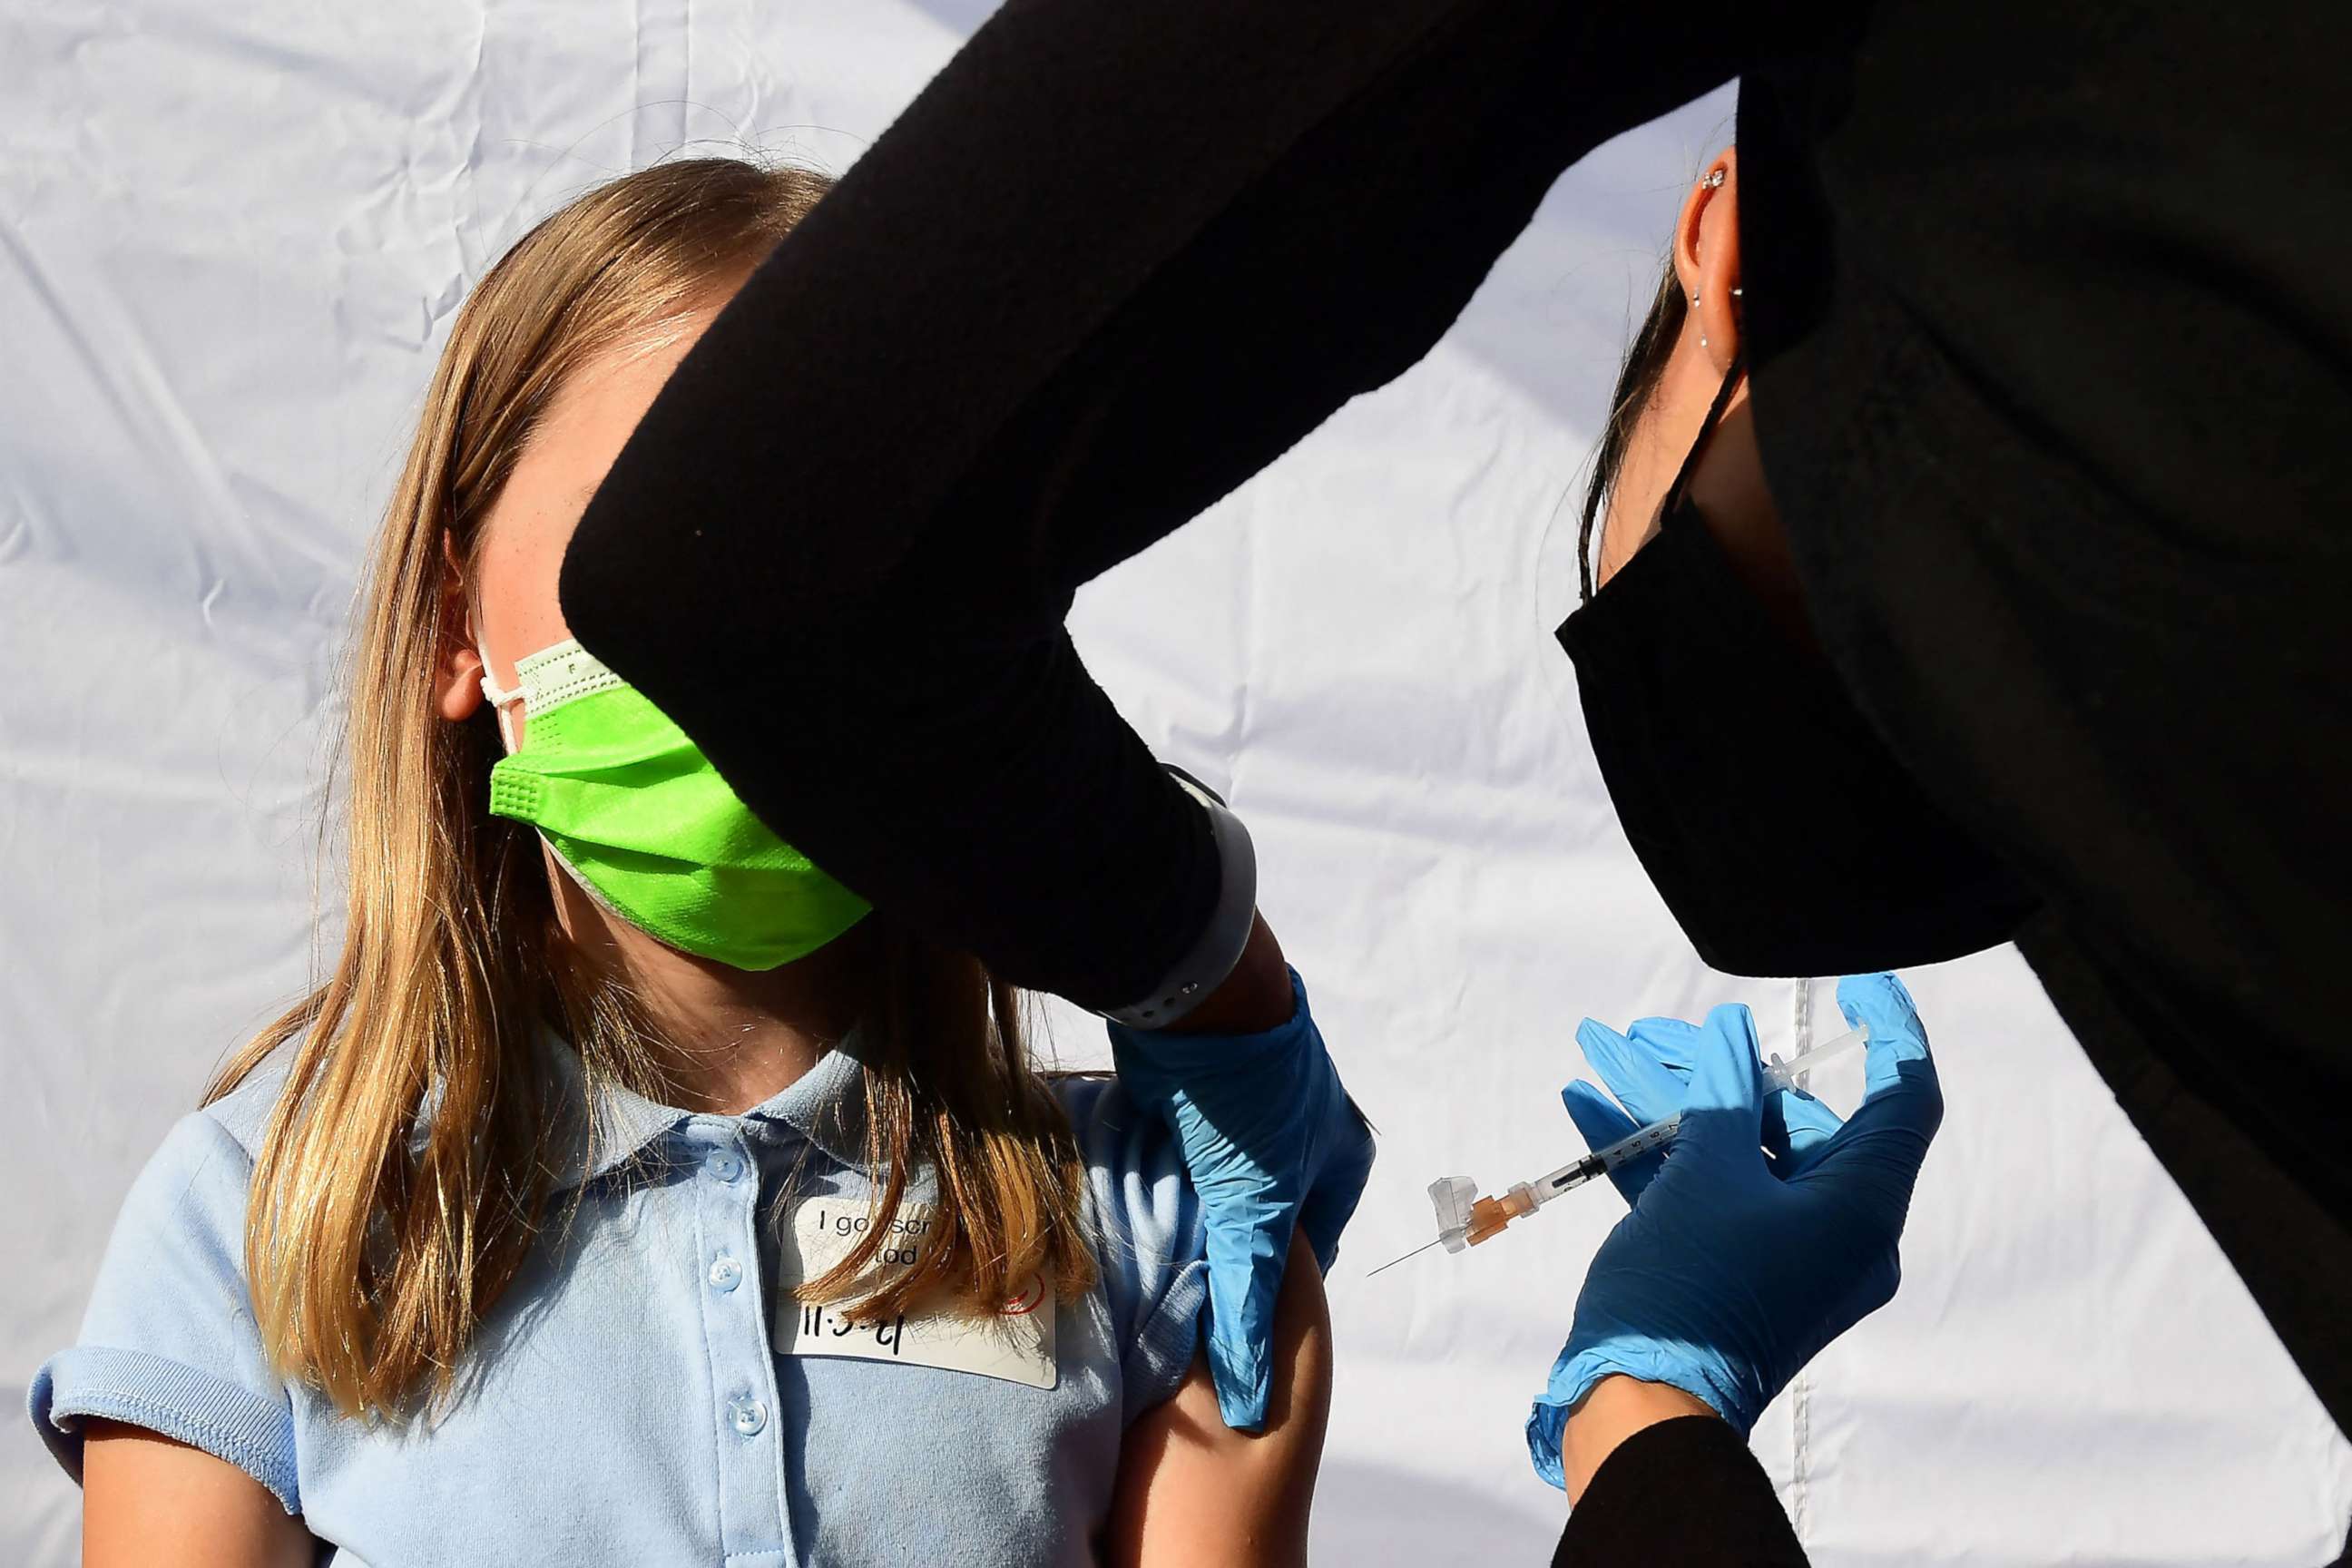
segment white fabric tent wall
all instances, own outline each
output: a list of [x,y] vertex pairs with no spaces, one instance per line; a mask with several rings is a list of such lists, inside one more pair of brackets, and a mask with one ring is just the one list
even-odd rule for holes
[[[0,1060],[15,1108],[0,1163],[0,1393],[16,1412],[38,1361],[69,1341],[115,1208],[135,1171],[221,1056],[298,989],[312,963],[306,917],[333,665],[359,556],[450,314],[474,278],[541,213],[597,177],[704,142],[845,168],[986,13],[985,0],[664,0],[205,7],[139,0],[85,9],[0,1]],[[1517,1427],[1564,1332],[1582,1264],[1616,1215],[1607,1194],[1465,1259],[1432,1257],[1367,1284],[1363,1269],[1427,1234],[1423,1184],[1441,1172],[1511,1179],[1578,1146],[1552,1096],[1580,1068],[1572,1025],[1747,999],[1782,1049],[1811,1014],[1834,1033],[1830,989],[1714,975],[1692,958],[1619,835],[1582,737],[1570,668],[1547,636],[1574,598],[1570,490],[1685,179],[1730,128],[1728,91],[1611,146],[1568,176],[1449,339],[1399,384],[1358,404],[1202,522],[1083,594],[1076,626],[1089,659],[1156,747],[1226,788],[1259,837],[1266,908],[1303,971],[1351,1086],[1383,1130],[1383,1155],[1330,1288],[1341,1360],[1315,1540],[1329,1562],[1546,1561],[1562,1504],[1529,1475]],[[2333,1551],[2352,1500],[2352,1458],[2194,1217],[2115,1108],[2011,952],[1911,976],[1940,1051],[1950,1112],[1915,1203],[1900,1298],[1827,1352],[1762,1422],[1756,1442],[1820,1563],[2315,1563]],[[0,1421],[0,1561],[73,1562],[78,1500],[18,1414]],[[1055,1031],[1070,1059],[1099,1059],[1098,1032],[1066,1008]]]

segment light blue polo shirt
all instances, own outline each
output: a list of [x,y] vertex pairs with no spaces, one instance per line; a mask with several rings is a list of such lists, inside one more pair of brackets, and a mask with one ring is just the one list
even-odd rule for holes
[[[82,1416],[131,1422],[207,1450],[252,1474],[328,1543],[338,1568],[426,1564],[1089,1564],[1110,1505],[1124,1429],[1141,1412],[1171,1395],[1193,1359],[1206,1293],[1203,1229],[1171,1137],[1103,1079],[1057,1080],[1084,1157],[1099,1282],[1055,1311],[1053,1387],[890,1361],[774,1353],[781,1214],[796,1198],[865,1195],[861,1068],[836,1050],[800,1081],[744,1116],[693,1115],[615,1090],[603,1098],[595,1157],[571,1162],[583,1201],[566,1236],[545,1238],[483,1324],[454,1410],[404,1427],[355,1422],[267,1369],[242,1264],[252,1163],[280,1079],[278,1063],[174,1127],[124,1202],[77,1344],[46,1363],[31,1384],[30,1412],[54,1453],[79,1479]],[[576,1057],[556,1045],[561,1081],[577,1086]]]

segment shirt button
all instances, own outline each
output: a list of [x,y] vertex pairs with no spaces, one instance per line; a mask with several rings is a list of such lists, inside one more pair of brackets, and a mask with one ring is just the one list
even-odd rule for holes
[[707,1169],[720,1182],[732,1184],[741,1173],[743,1166],[740,1159],[733,1151],[722,1149],[712,1152],[707,1162]]
[[763,1429],[767,1420],[767,1411],[762,1402],[748,1397],[739,1397],[730,1404],[730,1416],[733,1428],[741,1436],[748,1438],[758,1435]]
[[721,1254],[709,1266],[708,1276],[710,1285],[721,1292],[729,1292],[734,1289],[742,1278],[742,1266],[732,1257]]

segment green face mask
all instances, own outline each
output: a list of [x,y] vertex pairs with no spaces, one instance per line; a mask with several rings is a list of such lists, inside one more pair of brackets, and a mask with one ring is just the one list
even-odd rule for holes
[[[496,709],[509,753],[492,769],[490,811],[534,826],[575,879],[609,911],[674,948],[751,972],[772,969],[823,947],[857,921],[870,907],[761,824],[678,726],[574,641],[565,641],[518,661],[516,689],[502,691],[485,675],[482,688]],[[525,702],[527,744],[515,751],[507,708]]]

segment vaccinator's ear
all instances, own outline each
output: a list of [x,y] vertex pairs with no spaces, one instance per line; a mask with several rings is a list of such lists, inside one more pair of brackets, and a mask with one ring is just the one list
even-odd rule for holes
[[1674,236],[1674,264],[1704,352],[1718,371],[1727,373],[1740,348],[1740,279],[1736,148],[1726,148],[1710,162],[1686,197]]
[[434,683],[436,712],[446,721],[457,722],[471,719],[485,702],[480,682],[485,668],[472,632],[470,605],[453,537],[446,530],[442,536],[445,573],[440,593]]

